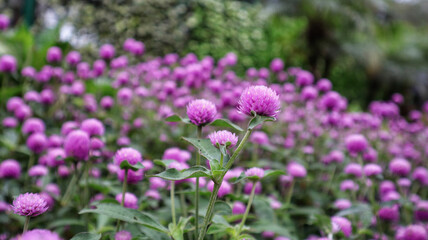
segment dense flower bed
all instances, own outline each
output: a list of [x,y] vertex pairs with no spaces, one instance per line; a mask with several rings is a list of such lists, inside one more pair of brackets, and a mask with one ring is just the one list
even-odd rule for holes
[[399,107],[403,102],[401,95],[395,94],[390,101],[371,103],[369,112],[348,112],[346,99],[332,89],[332,85],[328,79],[315,80],[311,73],[299,68],[284,69],[282,60],[274,59],[269,68],[249,68],[245,77],[238,77],[232,69],[239,59],[231,52],[217,62],[208,56],[199,60],[193,53],[182,57],[172,53],[162,57],[143,59],[145,45],[141,42],[129,38],[123,45],[126,55],[116,56],[114,46],[106,44],[99,49],[99,59],[92,63],[84,62],[77,51],[65,53],[58,47],[49,48],[46,58],[49,64],[37,70],[28,65],[19,70],[14,56],[4,55],[0,58],[3,92],[11,79],[22,81],[23,95],[10,98],[3,105],[7,111],[2,111],[0,181],[0,203],[1,239],[113,239],[389,239],[412,240],[427,239],[428,202],[427,198],[428,172],[426,168],[428,151],[427,103],[422,111],[412,111],[408,117],[400,116]]

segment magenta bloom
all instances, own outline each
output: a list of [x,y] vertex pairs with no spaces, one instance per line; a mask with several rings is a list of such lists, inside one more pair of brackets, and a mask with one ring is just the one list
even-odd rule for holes
[[405,176],[409,174],[411,170],[412,166],[411,165],[406,159],[400,158],[395,158],[390,162],[389,167],[390,172],[396,175],[401,176]]
[[77,159],[78,160],[84,160],[88,158],[90,147],[90,140],[89,136],[86,132],[79,130],[74,130],[67,135],[64,141],[64,147],[67,157],[73,157]]
[[93,118],[89,119],[87,119],[82,122],[81,125],[81,129],[91,136],[97,135],[98,136],[102,136],[104,133],[104,127],[103,123],[100,120]]
[[190,152],[186,151],[187,150],[182,150],[176,147],[172,147],[165,150],[165,151],[162,158],[164,160],[175,160],[179,162],[184,163],[190,160],[191,156]]
[[[218,197],[220,198],[226,195],[231,193],[232,192],[232,188],[231,184],[226,181],[223,181],[218,192]],[[214,183],[213,181],[209,181],[209,183],[207,185],[207,189],[211,192],[212,192],[214,187]]]
[[251,168],[247,170],[246,169],[245,175],[248,177],[258,177],[256,178],[260,179],[264,177],[264,170],[260,168],[254,167],[252,168]]
[[398,205],[395,205],[391,206],[386,206],[381,208],[378,212],[379,218],[385,221],[398,221],[400,217],[400,215]]
[[351,235],[352,231],[352,226],[350,221],[343,217],[335,216],[331,218],[332,222],[332,224],[333,232],[336,233],[341,231],[346,237],[349,237]]
[[32,177],[39,177],[44,176],[48,174],[48,168],[42,165],[34,165],[36,166],[32,166],[28,171],[29,176]]
[[116,153],[114,157],[114,163],[119,166],[121,163],[122,162],[126,160],[132,165],[134,165],[138,163],[138,162],[142,162],[142,157],[139,151],[136,150],[132,148],[120,148]]
[[232,212],[235,215],[240,214],[244,214],[246,209],[246,205],[243,203],[239,201],[235,201],[233,205]]
[[298,163],[294,162],[293,162],[289,164],[288,163],[287,170],[288,172],[292,177],[297,178],[301,178],[306,177],[307,173],[307,172],[304,166]]
[[21,235],[18,239],[21,240],[62,240],[58,234],[49,230],[43,229],[33,229],[35,230],[28,231]]
[[3,14],[0,14],[0,30],[5,30],[9,27],[10,21],[9,17]]
[[340,210],[342,210],[350,208],[352,205],[351,201],[347,199],[337,199],[334,203],[334,207]]
[[198,99],[190,102],[187,106],[187,114],[189,118],[192,123],[198,126],[202,126],[211,123],[214,119],[217,113],[217,110],[215,105],[211,102],[207,100],[203,99]]
[[25,134],[39,133],[43,133],[45,130],[45,125],[43,121],[41,119],[37,118],[30,118],[24,121],[22,128],[22,132]]
[[6,160],[5,160],[0,163],[0,178],[12,178],[17,179],[20,177],[21,173],[21,168],[19,162],[13,159],[8,159]]
[[105,44],[101,46],[99,52],[99,56],[103,59],[110,59],[114,57],[115,53],[115,49],[113,45],[109,44]]
[[268,135],[264,132],[260,131],[255,131],[251,134],[250,138],[250,142],[260,145],[268,145],[269,143],[269,139]]
[[15,214],[17,214],[23,216],[28,216],[32,217],[37,216],[46,212],[48,208],[47,203],[39,194],[31,193],[26,193],[18,196],[13,202],[12,208]]
[[8,73],[15,72],[17,68],[17,62],[14,56],[8,55],[4,55],[0,57],[0,72]]
[[50,48],[49,49],[46,57],[48,62],[60,62],[62,58],[62,52],[60,48],[55,46]]
[[352,175],[358,178],[362,176],[362,174],[363,170],[361,165],[357,163],[350,163],[345,167],[344,172],[347,174]]
[[368,177],[381,174],[382,173],[382,169],[379,165],[372,163],[365,165],[363,169],[365,176],[369,176]]
[[238,104],[238,111],[249,116],[253,116],[253,112],[261,116],[276,117],[279,112],[280,106],[279,95],[275,91],[270,88],[260,85],[262,86],[252,86],[245,89],[241,95]]
[[76,65],[80,62],[81,58],[80,53],[76,51],[72,51],[68,53],[66,57],[66,62],[71,65]]
[[366,139],[363,135],[359,134],[354,134],[347,137],[346,136],[345,143],[346,147],[350,153],[355,154],[357,154],[365,151],[368,147],[368,143]]
[[208,137],[213,145],[216,147],[218,147],[218,145],[223,145],[227,147],[233,147],[237,144],[238,138],[235,134],[230,132],[226,130],[220,130],[222,131],[217,131],[212,133],[208,135]]
[[47,145],[47,137],[42,133],[35,133],[29,136],[31,137],[28,138],[26,143],[28,148],[35,153],[37,153],[37,154],[42,152],[46,149]]
[[123,230],[118,232],[115,235],[115,240],[131,240],[132,238],[132,234],[130,232]]
[[[140,169],[136,171],[130,170],[126,170],[128,171],[127,176],[127,183],[130,184],[136,184],[143,179],[144,174],[143,169]],[[119,170],[117,173],[119,179],[122,183],[124,180],[125,170]]]
[[[138,207],[138,199],[134,194],[127,192],[125,194],[124,203],[124,207],[128,208],[137,209]],[[116,195],[115,199],[120,203],[122,203],[122,193],[120,193]]]
[[402,237],[396,239],[403,240],[426,240],[428,239],[428,235],[427,230],[423,227],[425,226],[417,225],[410,225],[406,227],[402,233]]

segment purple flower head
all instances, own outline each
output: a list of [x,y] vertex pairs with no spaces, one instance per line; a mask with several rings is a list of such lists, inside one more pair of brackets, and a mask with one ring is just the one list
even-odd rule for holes
[[362,174],[363,170],[361,165],[356,163],[350,163],[345,167],[344,172],[347,174],[352,175],[358,178],[362,176]]
[[360,188],[359,187],[354,181],[350,180],[345,180],[341,182],[340,186],[340,190],[343,191],[356,191]]
[[46,149],[47,145],[47,140],[48,142],[46,135],[42,133],[35,133],[31,135],[30,135],[27,140],[26,143],[27,147],[33,152],[38,154],[42,152]]
[[346,237],[350,237],[350,236],[352,233],[352,225],[350,221],[343,217],[335,216],[331,218],[332,222],[332,225],[333,233],[336,233],[341,231]]
[[[226,181],[223,181],[218,192],[218,197],[220,198],[226,195],[231,193],[232,191],[232,187],[230,183]],[[207,189],[211,192],[212,192],[214,187],[214,183],[213,181],[209,181],[209,183],[207,185]]]
[[24,121],[22,128],[22,133],[27,134],[39,133],[43,133],[45,130],[45,126],[44,122],[40,119],[36,118],[30,118]]
[[0,164],[0,178],[12,178],[17,179],[20,177],[21,173],[21,167],[18,161],[17,161],[13,159],[9,159],[2,161]]
[[4,30],[8,29],[10,22],[10,21],[9,17],[3,14],[0,14],[0,30]]
[[157,200],[161,200],[162,198],[162,197],[158,191],[156,190],[155,190],[150,189],[146,191],[144,195],[146,197],[151,198]]
[[415,212],[415,218],[420,221],[428,221],[428,201],[425,201],[421,200],[416,204],[416,208],[414,214]]
[[100,102],[101,107],[105,109],[109,109],[113,107],[114,103],[114,99],[113,98],[109,96],[106,96],[102,98]]
[[379,186],[379,191],[381,196],[382,196],[391,191],[395,191],[396,190],[395,186],[393,182],[388,180],[384,180],[386,181],[382,181]]
[[77,159],[78,160],[86,160],[89,154],[90,146],[90,140],[89,135],[85,132],[81,130],[73,130],[73,131],[69,133],[66,137],[64,141],[64,147],[67,157],[73,157]]
[[390,172],[396,175],[401,176],[405,176],[409,174],[411,170],[411,165],[406,159],[400,158],[394,158],[389,164],[389,168]]
[[398,205],[395,205],[391,206],[386,206],[379,209],[378,214],[380,219],[387,221],[398,221],[400,217],[400,215]]
[[17,68],[17,63],[16,58],[10,55],[4,55],[0,57],[0,72],[7,73],[15,72]]
[[68,53],[66,57],[66,62],[70,65],[74,66],[78,64],[80,62],[81,58],[80,53],[76,51],[72,51]]
[[94,137],[89,141],[91,141],[90,144],[91,150],[98,150],[102,149],[105,145],[103,141],[99,138]]
[[202,126],[211,123],[214,119],[217,113],[217,110],[215,105],[211,102],[207,100],[203,99],[198,99],[190,102],[187,106],[187,114],[189,118],[192,123],[198,126]]
[[323,92],[327,92],[331,90],[332,88],[332,84],[329,80],[324,78],[325,79],[321,79],[317,82],[316,86],[319,91]]
[[34,165],[36,166],[32,166],[28,171],[29,176],[32,177],[39,177],[44,176],[48,174],[48,168],[44,166],[40,165]]
[[127,148],[122,148],[117,151],[114,157],[114,163],[119,166],[120,166],[121,163],[126,160],[130,163],[128,164],[134,165],[138,163],[138,162],[142,162],[142,157],[139,151],[136,150],[132,148],[126,147]]
[[301,94],[300,96],[303,101],[310,101],[316,99],[318,96],[318,91],[315,87],[311,86],[305,86],[302,90]]
[[378,175],[382,173],[382,169],[379,165],[372,163],[368,163],[370,164],[366,164],[363,169],[364,174],[368,177]]
[[97,77],[103,75],[104,72],[106,68],[106,63],[102,60],[96,60],[93,64],[93,73],[95,77]]
[[27,92],[26,92],[24,96],[24,100],[27,102],[37,102],[37,103],[41,102],[41,97],[39,93],[35,91],[29,91]]
[[334,203],[334,207],[340,210],[342,210],[350,208],[352,205],[351,201],[347,199],[337,199]]
[[131,240],[132,238],[132,234],[130,232],[123,230],[118,232],[115,235],[115,240]]
[[62,240],[58,234],[49,230],[43,229],[35,229],[26,232],[19,237],[18,239],[21,240]]
[[109,44],[105,44],[101,46],[99,52],[99,56],[103,59],[112,59],[114,57],[115,53],[115,49],[113,45]]
[[36,71],[33,67],[29,66],[22,68],[21,74],[22,76],[30,78],[34,78],[36,75]]
[[426,168],[422,167],[418,167],[413,171],[412,176],[412,178],[417,181],[421,184],[425,186],[428,185],[428,170]]
[[264,132],[260,131],[255,131],[251,134],[250,138],[250,142],[260,145],[268,145],[269,143],[269,139],[268,135]]
[[103,123],[100,120],[93,118],[89,119],[87,119],[82,122],[81,125],[81,130],[85,131],[90,136],[102,136],[104,133],[104,127]]
[[280,110],[280,106],[279,95],[272,89],[265,86],[252,86],[245,89],[241,95],[239,100],[238,111],[249,116],[253,116],[253,112],[261,116],[276,117]]
[[218,145],[224,145],[224,146],[232,148],[237,144],[238,138],[235,134],[230,132],[226,130],[220,130],[222,131],[217,131],[212,133],[208,135],[208,137],[213,145],[216,147],[218,147]]
[[399,240],[426,240],[428,239],[428,235],[427,231],[424,226],[418,225],[410,225],[406,227],[402,233],[402,238],[396,238]]
[[233,204],[232,212],[234,215],[243,214],[244,214],[246,209],[246,205],[243,203],[239,201],[235,201]]
[[347,137],[346,136],[345,143],[346,147],[350,153],[355,154],[357,154],[365,151],[368,147],[368,143],[366,139],[363,135],[359,134],[354,134]]
[[244,193],[248,195],[252,194],[251,193],[252,188],[255,183],[256,185],[255,190],[255,194],[261,194],[262,192],[262,186],[261,182],[247,182],[244,186]]
[[[143,169],[140,169],[136,171],[130,170],[126,170],[128,171],[127,178],[127,183],[130,184],[136,184],[142,180],[144,175]],[[118,178],[122,183],[124,180],[125,170],[120,170],[117,172]]]
[[12,117],[7,117],[3,119],[2,124],[4,128],[15,128],[18,124],[18,122],[16,118]]
[[251,168],[245,171],[245,175],[251,179],[259,180],[260,179],[264,177],[264,170],[260,168],[254,167],[252,168]]
[[23,216],[28,216],[32,217],[37,216],[46,212],[48,208],[47,203],[39,194],[31,193],[26,193],[18,196],[13,202],[12,208],[15,214],[17,214]]
[[[125,194],[124,203],[124,207],[128,208],[137,209],[138,207],[138,199],[134,194],[127,192]],[[122,203],[122,193],[120,193],[116,195],[115,199],[120,203]]]
[[129,105],[131,102],[133,95],[133,93],[131,89],[129,88],[122,88],[118,91],[117,96],[118,99],[120,104],[125,105]]
[[25,105],[23,100],[19,97],[12,97],[9,99],[8,100],[6,104],[6,107],[9,112],[13,112],[18,109],[19,109],[24,105]]
[[154,189],[153,190],[165,188],[167,184],[166,181],[161,178],[154,177],[150,177],[152,178],[149,178],[150,185],[150,189]]
[[294,162],[288,164],[287,168],[287,172],[294,178],[302,178],[306,177],[307,173],[306,168],[302,165],[298,163]]
[[46,58],[48,62],[52,63],[53,62],[60,62],[62,58],[62,52],[60,48],[55,46],[48,49]]
[[270,69],[274,72],[276,73],[282,71],[284,68],[284,63],[280,58],[276,58],[272,60],[270,64]]

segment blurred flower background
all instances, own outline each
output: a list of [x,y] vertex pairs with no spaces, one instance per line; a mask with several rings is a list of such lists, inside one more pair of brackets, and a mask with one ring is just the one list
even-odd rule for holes
[[[428,97],[428,48],[427,33],[428,0],[368,0],[354,1],[332,0],[255,0],[241,1],[219,0],[92,0],[88,1],[68,0],[3,0],[0,4],[0,12],[11,16],[11,25],[22,26],[13,36],[0,36],[0,54],[7,53],[17,56],[20,65],[33,63],[42,67],[45,60],[45,53],[50,45],[58,45],[66,49],[72,45],[88,56],[96,58],[98,47],[114,38],[117,50],[126,38],[134,38],[145,43],[145,56],[161,56],[173,52],[183,56],[191,51],[199,57],[210,56],[219,59],[229,52],[235,52],[239,58],[237,72],[242,74],[248,67],[267,67],[272,59],[278,57],[284,60],[286,67],[299,66],[312,72],[317,79],[323,77],[330,79],[336,90],[348,98],[351,107],[357,110],[366,109],[371,100],[386,100],[394,93],[399,92],[405,97],[404,113],[421,106]],[[23,25],[31,25],[30,30]]]

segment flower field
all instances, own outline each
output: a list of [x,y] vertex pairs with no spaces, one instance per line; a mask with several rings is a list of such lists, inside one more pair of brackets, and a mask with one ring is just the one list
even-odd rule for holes
[[368,112],[349,111],[347,99],[336,92],[329,79],[317,79],[308,71],[297,67],[285,69],[282,59],[273,59],[270,66],[258,69],[250,68],[243,77],[234,72],[234,67],[239,60],[233,52],[216,61],[210,56],[200,59],[191,53],[181,57],[174,53],[154,58],[144,57],[145,44],[129,38],[122,45],[127,54],[119,56],[112,45],[106,44],[101,47],[97,61],[86,62],[76,50],[66,52],[58,47],[50,47],[46,56],[48,64],[39,69],[28,66],[19,67],[13,55],[0,56],[1,94],[6,94],[9,86],[17,82],[22,86],[22,93],[1,102],[0,171],[0,239],[34,240],[81,239],[95,240],[102,239],[128,240],[133,239],[272,239],[276,240],[375,239],[428,240],[428,190],[428,126],[428,103],[420,111],[414,110],[404,117],[399,112],[404,100],[400,94],[393,95],[390,100],[371,102]]

